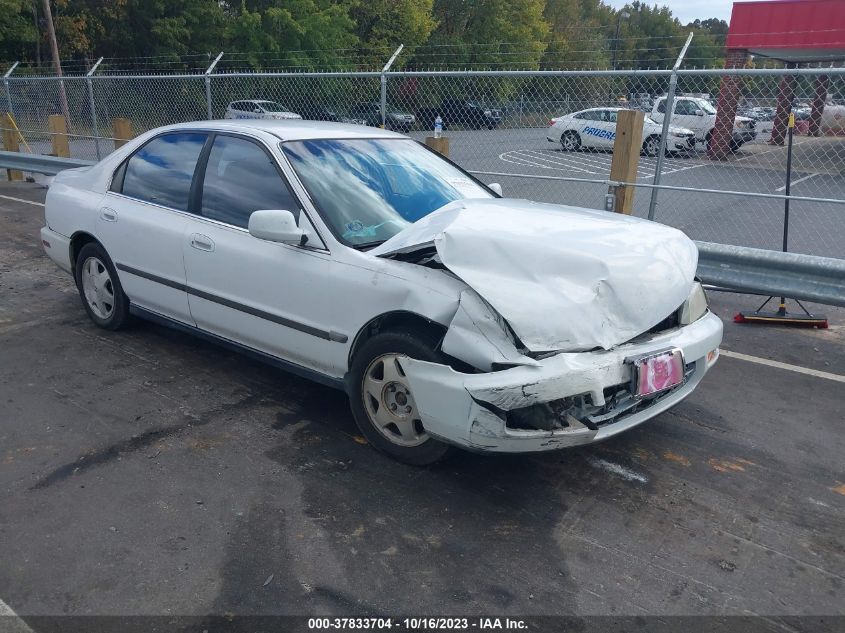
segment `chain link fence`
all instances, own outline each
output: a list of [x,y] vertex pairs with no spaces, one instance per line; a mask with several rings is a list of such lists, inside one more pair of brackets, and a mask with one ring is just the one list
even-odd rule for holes
[[[845,259],[845,68],[623,71],[417,71],[297,73],[236,73],[137,75],[74,75],[63,78],[15,75],[4,77],[0,106],[14,118],[3,117],[3,128],[21,140],[21,152],[52,153],[48,116],[61,113],[66,99],[69,117],[67,126],[71,156],[96,160],[114,149],[114,120],[129,119],[134,135],[165,124],[230,116],[274,116],[275,109],[296,113],[304,118],[393,128],[421,141],[431,134],[437,115],[444,121],[451,159],[488,182],[500,182],[507,196],[603,209],[605,205],[615,131],[615,108],[633,108],[645,111],[644,145],[637,172],[634,214],[647,218],[656,174],[660,189],[651,213],[657,221],[681,228],[693,239],[780,250],[783,236],[789,113],[794,114],[789,250]],[[255,106],[261,113],[230,110],[229,104],[253,100],[276,102]],[[663,137],[662,123],[670,90],[675,101],[669,134]]]

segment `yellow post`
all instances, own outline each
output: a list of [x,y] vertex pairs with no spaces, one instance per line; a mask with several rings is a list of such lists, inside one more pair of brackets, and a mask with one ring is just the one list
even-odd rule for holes
[[[644,112],[637,110],[618,110],[617,115],[616,132],[610,174],[610,180],[620,182],[635,182],[637,178],[637,171],[640,153],[642,148],[642,136],[644,117]],[[621,185],[615,189],[615,205],[614,210],[619,213],[632,214],[635,188]],[[609,193],[614,193],[612,187]]]
[[433,137],[426,137],[425,144],[444,156],[448,157],[449,153],[449,141],[448,137],[441,137],[437,138]]
[[114,144],[116,150],[123,146],[126,142],[134,137],[131,120],[124,118],[116,118],[112,120],[114,136]]
[[[5,151],[16,152],[20,152],[19,147],[18,138],[14,128],[12,120],[9,113],[4,113],[2,118],[3,138],[3,142]],[[23,180],[23,174],[20,170],[7,169],[7,177],[9,181],[18,181]]]
[[67,133],[67,123],[64,115],[49,115],[48,120],[49,130],[51,134],[53,155],[60,157],[70,157],[69,139]]

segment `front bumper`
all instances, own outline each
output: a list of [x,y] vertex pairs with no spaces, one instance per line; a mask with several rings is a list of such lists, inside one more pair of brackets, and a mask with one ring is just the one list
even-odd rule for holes
[[667,149],[670,151],[689,151],[695,149],[695,135],[693,134],[682,136],[669,136],[667,143]]
[[[535,366],[521,366],[495,372],[472,374],[460,373],[445,365],[409,359],[400,361],[409,380],[417,407],[427,432],[432,436],[467,449],[488,452],[538,452],[598,442],[638,425],[675,405],[691,393],[716,360],[718,347],[722,338],[722,323],[716,315],[709,312],[693,324],[659,333],[608,351],[562,353],[542,360]],[[686,365],[686,379],[681,385],[651,400],[641,402],[635,407],[621,404],[617,413],[607,399],[611,392],[615,398],[632,382],[632,368],[624,359],[668,348],[682,349]],[[569,417],[573,424],[552,430],[513,427],[512,412],[540,405],[553,405],[571,397],[588,400],[594,408],[603,407],[603,414],[581,423]]]

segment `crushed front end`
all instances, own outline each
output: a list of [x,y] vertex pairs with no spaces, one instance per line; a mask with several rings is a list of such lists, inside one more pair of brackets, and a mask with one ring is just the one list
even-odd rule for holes
[[[690,324],[646,334],[614,349],[553,354],[534,364],[480,373],[461,373],[446,365],[407,359],[401,361],[412,388],[427,433],[470,450],[496,452],[538,452],[601,441],[637,425],[672,407],[690,394],[717,359],[722,336],[722,322],[710,311]],[[633,359],[669,349],[679,350],[683,359],[683,378],[675,387],[644,397],[636,393]]]

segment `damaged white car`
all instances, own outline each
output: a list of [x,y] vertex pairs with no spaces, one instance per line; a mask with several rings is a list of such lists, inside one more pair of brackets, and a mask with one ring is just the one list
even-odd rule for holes
[[486,452],[536,452],[601,441],[661,413],[689,395],[716,360],[723,330],[695,279],[697,248],[680,231],[658,224],[605,212],[502,198],[496,185],[486,186],[421,144],[394,132],[324,122],[243,120],[183,124],[150,131],[90,168],[63,171],[48,190],[42,241],[48,256],[73,275],[88,316],[99,326],[118,330],[135,314],[215,340],[346,391],[359,429],[372,445],[405,462],[424,465],[443,457],[451,446]]

